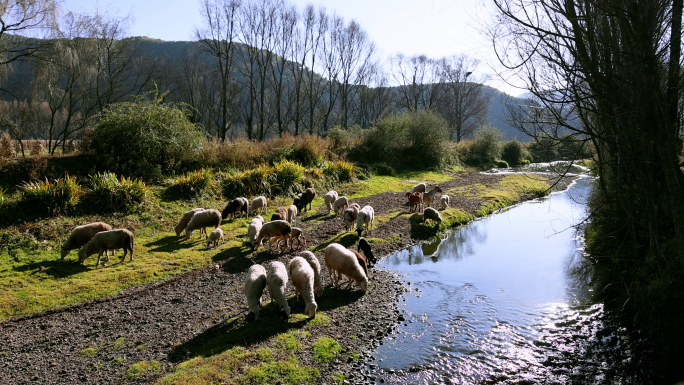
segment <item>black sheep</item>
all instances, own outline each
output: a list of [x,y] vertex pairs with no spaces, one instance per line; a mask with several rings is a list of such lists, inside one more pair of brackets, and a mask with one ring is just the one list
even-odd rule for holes
[[363,238],[360,238],[358,246],[357,251],[363,251],[363,253],[366,257],[369,264],[372,268],[377,261],[371,249],[371,247],[367,240]]

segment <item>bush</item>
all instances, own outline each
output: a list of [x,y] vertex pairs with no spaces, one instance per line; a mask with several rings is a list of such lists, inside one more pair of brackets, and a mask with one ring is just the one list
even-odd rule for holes
[[65,177],[51,181],[47,180],[43,181],[26,182],[20,186],[22,204],[30,210],[37,210],[42,215],[46,214],[53,216],[67,213],[73,210],[79,202],[82,189],[80,185],[76,182],[76,178],[66,175]]
[[511,166],[518,166],[526,163],[526,161],[529,162],[530,154],[526,147],[522,143],[517,140],[511,140],[503,144],[502,149],[501,155],[501,159],[507,162]]
[[447,154],[445,143],[447,139],[447,124],[445,120],[433,112],[421,110],[386,117],[379,121],[376,128],[367,131],[364,142],[354,152],[357,159],[367,162],[369,161],[401,166],[408,168],[426,168],[441,167]]
[[135,101],[112,104],[108,106],[101,112],[95,128],[87,135],[83,148],[94,156],[96,162],[104,168],[117,172],[149,179],[159,178],[172,170],[180,170],[185,164],[199,161],[205,140],[204,134],[199,127],[188,120],[187,106],[183,105],[163,104],[161,96],[155,95],[150,99],[141,97]]
[[305,168],[294,162],[283,160],[272,167],[270,181],[271,193],[276,195],[288,192],[297,184],[301,183]]
[[529,151],[533,162],[549,162],[559,160],[573,160],[589,158],[593,158],[593,150],[587,145],[585,140],[573,134],[566,134],[559,137],[552,137],[547,135],[535,137],[529,146]]
[[89,185],[83,201],[99,211],[119,211],[128,212],[148,202],[150,197],[149,188],[139,179],[133,179],[124,177],[118,178],[115,173],[108,172],[106,173],[99,173],[90,177]]
[[216,189],[217,183],[215,174],[210,170],[204,169],[199,170],[186,173],[177,178],[171,180],[171,185],[166,189],[166,194],[172,197],[183,198],[192,198],[207,193],[214,193]]
[[354,166],[352,163],[344,161],[339,161],[335,162],[326,162],[324,170],[323,169],[324,174],[336,182],[349,182],[353,180],[354,174]]
[[502,147],[501,143],[505,136],[496,128],[489,126],[481,126],[475,133],[475,140],[469,150],[466,160],[469,165],[482,168],[490,168],[497,165],[497,161],[501,156]]
[[222,193],[224,197],[251,196],[262,194],[271,194],[271,187],[269,181],[270,173],[272,172],[271,168],[265,165],[261,165],[247,171],[233,171],[224,175],[221,184]]

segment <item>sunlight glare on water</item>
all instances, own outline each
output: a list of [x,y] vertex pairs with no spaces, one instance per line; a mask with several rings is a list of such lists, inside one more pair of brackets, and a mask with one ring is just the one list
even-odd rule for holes
[[[442,383],[566,383],[574,381],[600,383],[614,370],[599,357],[617,345],[626,344],[625,337],[607,327],[602,305],[591,301],[591,285],[574,272],[582,259],[583,239],[574,226],[584,220],[587,214],[586,200],[591,184],[590,178],[581,178],[567,191],[542,199],[525,203],[475,222],[439,239],[398,252],[384,259],[377,267],[398,272],[410,289],[398,304],[407,317],[394,334],[384,341],[375,354],[376,379],[389,383],[423,384]],[[630,359],[618,357],[617,361]]]

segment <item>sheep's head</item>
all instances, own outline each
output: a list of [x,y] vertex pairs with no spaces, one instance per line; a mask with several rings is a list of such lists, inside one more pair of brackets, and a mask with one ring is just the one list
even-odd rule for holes
[[284,307],[281,307],[280,312],[279,314],[281,318],[282,318],[284,322],[287,322],[289,318],[289,309],[285,309]]
[[361,236],[363,229],[362,227],[357,227],[356,231],[358,235],[358,237],[362,237]]
[[306,306],[305,311],[309,316],[311,318],[315,318],[316,315],[317,305],[315,302],[313,302]]
[[59,250],[61,250],[61,258],[63,261],[68,254],[69,252],[69,250],[68,250],[63,247]]
[[79,263],[83,263],[83,261],[89,257],[85,248],[81,248],[79,251],[78,255],[79,259]]

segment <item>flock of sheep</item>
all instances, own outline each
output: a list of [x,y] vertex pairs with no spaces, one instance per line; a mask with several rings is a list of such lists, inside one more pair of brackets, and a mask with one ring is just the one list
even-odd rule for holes
[[[184,231],[188,239],[196,229],[207,238],[206,247],[217,247],[224,237],[220,225],[222,220],[231,217],[255,214],[248,227],[247,233],[252,250],[257,250],[262,244],[264,239],[268,239],[270,252],[289,247],[292,251],[296,240],[298,250],[306,246],[306,240],[301,229],[293,226],[298,214],[310,208],[317,192],[312,188],[308,188],[296,196],[292,205],[276,209],[269,222],[265,222],[261,214],[266,214],[268,201],[265,196],[256,197],[250,202],[242,197],[231,200],[223,210],[196,208],[184,213],[174,229],[178,237]],[[270,262],[266,267],[255,263],[248,269],[244,286],[244,292],[249,308],[249,317],[258,319],[263,291],[267,286],[270,298],[278,304],[282,318],[286,320],[291,316],[285,292],[287,283],[291,281],[295,289],[295,301],[301,296],[306,304],[305,313],[312,319],[317,309],[316,297],[322,296],[321,266],[317,256],[305,249],[289,261],[287,266],[279,261]],[[355,225],[359,240],[357,251],[335,243],[328,245],[324,252],[324,259],[331,283],[339,287],[342,276],[346,276],[348,280],[347,288],[351,288],[352,281],[365,293],[368,283],[368,267],[377,262],[369,243],[361,237],[363,232],[372,230],[375,214],[373,208],[367,205],[362,208],[357,203],[350,203],[346,196],[338,196],[337,191],[329,191],[324,198],[328,215],[332,210],[336,215],[342,215],[346,232],[353,230]],[[78,253],[80,263],[93,254],[98,253],[98,266],[104,253],[109,260],[109,251],[124,248],[122,263],[129,251],[131,262],[133,258],[134,235],[128,229],[114,229],[103,221],[75,227],[60,249],[63,260],[71,250],[81,247]],[[436,195],[442,191],[438,185],[426,193],[426,184],[420,183],[406,194],[409,202],[409,213],[424,208],[423,224],[427,219],[441,223],[442,219],[438,211],[431,207],[436,201]],[[449,195],[441,195],[440,202],[443,208],[449,207]],[[214,227],[210,234],[206,233],[206,227]]]

